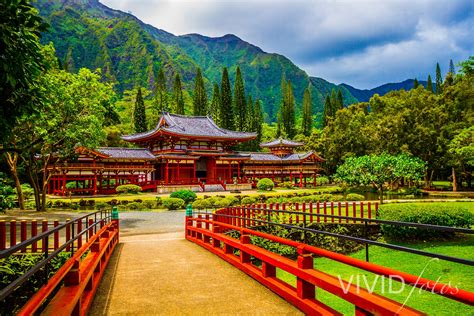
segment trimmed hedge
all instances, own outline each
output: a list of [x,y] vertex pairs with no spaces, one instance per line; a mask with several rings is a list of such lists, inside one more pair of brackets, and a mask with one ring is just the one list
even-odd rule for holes
[[346,195],[346,199],[344,200],[351,201],[364,201],[366,197],[360,194],[352,193],[350,193]]
[[116,192],[119,194],[136,194],[142,191],[142,188],[139,186],[131,184],[127,184],[125,185],[121,185],[116,188]]
[[185,202],[183,199],[177,198],[170,198],[163,199],[162,203],[164,207],[168,209],[169,210],[175,210],[184,208]]
[[196,199],[192,204],[192,208],[196,210],[203,210],[212,208],[212,204],[210,200],[211,199]]
[[[474,223],[474,214],[469,211],[466,207],[455,205],[452,206],[447,203],[406,204],[386,204],[379,207],[378,219],[397,221],[410,222],[437,225],[464,228],[470,228]],[[383,234],[387,237],[403,240],[444,238],[451,238],[455,236],[455,233],[435,230],[424,229],[413,227],[407,227],[383,224],[381,227]]]
[[328,183],[330,182],[328,178],[323,176],[320,176],[316,178],[316,184],[319,186],[330,184]]
[[170,196],[172,198],[179,198],[185,201],[186,204],[191,203],[196,200],[197,196],[196,193],[190,190],[183,189],[171,193]]
[[272,191],[274,187],[274,183],[271,179],[267,178],[261,178],[257,183],[257,189],[261,191]]

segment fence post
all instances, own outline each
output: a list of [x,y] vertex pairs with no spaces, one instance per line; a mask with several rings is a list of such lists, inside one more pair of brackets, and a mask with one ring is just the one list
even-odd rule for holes
[[356,223],[356,218],[355,220],[356,216],[356,202],[352,202],[353,214],[352,218],[353,217],[354,217],[353,222],[354,223]]
[[362,219],[364,218],[364,202],[361,201],[360,204],[360,209],[361,223],[363,223]]
[[[66,224],[66,244],[71,238],[71,228],[69,223],[67,226]],[[70,251],[70,245],[67,245],[66,247],[66,251]],[[70,219],[66,219],[66,222],[70,221]]]
[[317,221],[319,224],[320,220],[320,202],[318,201],[316,205],[317,207],[316,211],[317,215]]
[[377,201],[375,204],[375,209],[376,219],[378,216],[378,210],[379,204]]
[[[251,255],[245,252],[241,249],[240,252],[240,262],[243,264],[252,262],[251,261]],[[247,234],[241,234],[240,240],[241,244],[250,244],[250,236]]]
[[6,223],[4,220],[0,220],[0,251],[6,249]]
[[10,247],[15,246],[16,244],[16,222],[15,220],[11,220],[10,223]]
[[[315,286],[305,280],[298,277],[297,280],[297,294],[299,298],[304,299],[315,299]],[[297,250],[298,255],[297,262],[298,268],[303,269],[313,269],[313,259],[312,254],[307,252],[304,248],[304,246],[299,246]]]
[[[332,216],[336,215],[334,213],[334,204],[333,200],[330,204],[331,208],[331,216]],[[334,217],[331,217],[331,222],[334,223]]]
[[327,212],[327,202],[324,202],[323,204],[324,212],[324,216],[325,214],[324,218],[324,222],[327,222],[327,216],[326,218]]
[[341,223],[341,215],[342,209],[341,211],[342,203],[340,202],[338,202],[338,215],[339,217],[338,222]]
[[[59,233],[60,232],[56,231],[54,233],[54,246],[53,244],[54,250],[57,250],[59,247]],[[53,223],[54,227],[55,227],[59,226],[59,222],[58,220],[54,220],[54,225]]]
[[371,219],[371,212],[372,214],[371,209],[371,203],[370,200],[367,204],[368,217],[366,218]]
[[310,201],[309,206],[310,218],[310,222],[312,223],[314,218],[313,217],[313,203],[311,202]]
[[[44,236],[42,243],[42,250],[47,256],[48,247],[48,243],[49,235],[45,237]],[[43,220],[42,223],[42,233],[48,231],[48,220]]]
[[[299,203],[295,203],[295,208],[296,212],[297,212],[301,211],[299,209]],[[296,214],[296,223],[299,223],[299,220],[300,214]]]
[[[77,241],[77,247],[79,250],[82,246],[82,234],[81,236],[82,228],[82,219],[77,221],[77,233],[75,234],[79,235]],[[103,225],[103,220],[101,220],[101,228]]]
[[346,223],[350,222],[349,221],[349,219],[347,217],[349,217],[349,204],[346,200],[345,205],[345,209],[346,213],[345,211],[346,216]]

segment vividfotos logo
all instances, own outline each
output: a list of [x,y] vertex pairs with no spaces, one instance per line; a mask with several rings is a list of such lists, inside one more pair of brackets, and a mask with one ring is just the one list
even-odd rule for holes
[[450,281],[447,283],[440,283],[442,276],[439,276],[436,281],[431,281],[427,282],[423,277],[429,265],[433,262],[438,262],[439,258],[431,258],[426,264],[418,276],[415,283],[409,283],[400,275],[394,274],[387,277],[378,275],[372,278],[364,274],[362,275],[351,275],[348,281],[343,280],[339,274],[338,277],[340,286],[344,294],[347,294],[355,289],[356,295],[362,290],[371,293],[376,292],[380,294],[398,294],[404,291],[406,285],[412,286],[400,309],[401,310],[407,303],[412,296],[417,287],[420,293],[424,291],[429,291],[433,293],[438,293],[442,295],[447,293],[451,294],[455,294],[459,292],[459,288],[456,286],[452,286]]

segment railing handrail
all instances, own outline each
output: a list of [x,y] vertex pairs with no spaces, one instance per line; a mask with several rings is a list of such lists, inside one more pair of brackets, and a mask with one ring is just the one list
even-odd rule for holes
[[[240,206],[233,207],[238,208],[271,212],[293,214],[307,216],[311,216],[329,218],[342,219],[346,219],[354,221],[359,221],[370,222],[393,225],[402,226],[407,226],[421,228],[431,229],[450,232],[456,232],[470,234],[474,234],[474,230],[473,229],[457,227],[429,224],[409,222],[385,220],[372,218],[343,216],[304,212],[287,210],[279,209],[269,209],[265,208]],[[228,210],[226,208],[216,211],[216,214],[226,216],[225,214],[217,213],[219,211]],[[338,221],[333,223],[339,223]]]
[[[0,259],[2,259],[38,241],[47,237],[55,232],[57,232],[62,229],[71,224],[77,222],[94,215],[100,213],[100,214],[107,213],[111,213],[107,211],[96,211],[68,221],[51,229],[41,233],[33,237],[11,247],[7,248],[4,250],[0,251]],[[111,218],[110,214],[103,219]]]

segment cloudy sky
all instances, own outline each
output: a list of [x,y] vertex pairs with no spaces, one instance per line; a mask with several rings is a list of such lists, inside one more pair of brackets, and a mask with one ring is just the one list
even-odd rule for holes
[[447,71],[450,58],[456,63],[474,54],[474,0],[451,0],[447,1],[435,0],[348,0],[344,1],[326,0],[253,0],[100,0],[107,6],[131,13],[147,23],[177,35],[196,33],[216,37],[231,33],[269,52],[283,54],[311,75],[321,77],[336,83],[346,82],[359,88],[369,88],[388,82],[394,82],[416,77],[425,80],[428,74],[434,76],[436,62],[440,63],[443,72]]

